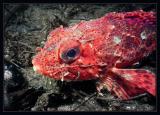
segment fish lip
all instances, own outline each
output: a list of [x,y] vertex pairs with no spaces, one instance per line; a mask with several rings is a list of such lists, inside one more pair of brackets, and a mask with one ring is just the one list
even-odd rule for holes
[[36,73],[37,69],[35,66],[34,67],[33,65],[33,69]]
[[34,64],[33,69],[35,72],[40,72],[39,69],[40,71],[40,67],[39,66],[35,66]]
[[39,66],[35,65],[34,64],[33,69],[35,72],[43,74],[43,73],[40,68]]

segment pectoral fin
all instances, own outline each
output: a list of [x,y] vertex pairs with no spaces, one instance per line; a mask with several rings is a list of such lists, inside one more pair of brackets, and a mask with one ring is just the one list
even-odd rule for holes
[[[147,93],[149,93],[153,95],[154,97],[156,94],[155,87],[156,81],[155,81],[156,79],[155,74],[147,70],[143,69],[120,69],[114,68],[113,67],[112,72],[116,74],[126,81],[127,82],[131,83],[127,85],[129,85],[133,84],[134,86],[143,90]],[[134,92],[136,93],[136,88]],[[138,94],[138,91],[137,92]]]
[[149,93],[153,95],[154,96],[156,95],[155,86],[155,80],[156,78],[154,74],[147,70],[141,69],[121,69],[113,68],[107,75],[100,80],[101,84],[102,85],[107,88],[110,92],[114,94],[119,98],[123,100],[131,99],[132,98],[141,94],[145,93]]

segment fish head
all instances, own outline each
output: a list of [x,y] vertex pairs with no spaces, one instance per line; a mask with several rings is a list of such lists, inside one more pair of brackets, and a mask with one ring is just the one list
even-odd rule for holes
[[62,27],[56,29],[49,34],[48,39],[43,48],[40,49],[38,53],[34,56],[32,61],[33,67],[34,70],[39,73],[45,76],[59,80],[85,80],[96,79],[98,76],[98,67],[96,66],[97,62],[98,61],[96,57],[94,48],[91,43],[90,41],[81,40],[78,34],[74,35],[72,30],[66,29]]

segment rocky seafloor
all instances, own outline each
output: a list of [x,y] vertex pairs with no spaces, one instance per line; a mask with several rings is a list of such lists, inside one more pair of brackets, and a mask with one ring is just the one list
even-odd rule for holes
[[[138,97],[134,99],[126,101],[121,101],[114,97],[106,90],[103,91],[103,96],[98,95],[96,89],[96,80],[73,82],[67,82],[55,81],[54,79],[50,79],[38,74],[33,71],[31,62],[32,58],[36,53],[35,51],[36,47],[42,47],[47,39],[47,36],[50,31],[62,25],[66,27],[79,22],[82,20],[86,20],[95,19],[100,17],[107,13],[112,12],[131,11],[138,10],[142,9],[146,11],[156,11],[156,6],[153,4],[4,4],[4,83],[3,81],[4,89],[4,102],[3,100],[4,107],[4,111],[156,111],[156,99],[149,95],[145,94]],[[150,70],[154,72],[156,71],[156,52],[136,65],[136,68],[145,68]]]

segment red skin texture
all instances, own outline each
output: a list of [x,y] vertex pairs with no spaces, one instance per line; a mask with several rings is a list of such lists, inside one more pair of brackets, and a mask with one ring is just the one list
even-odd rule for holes
[[[121,99],[128,99],[139,94],[147,92],[155,96],[155,75],[146,70],[138,73],[136,69],[126,70],[122,68],[124,68],[132,65],[137,62],[146,57],[156,49],[156,18],[154,12],[135,11],[131,12],[114,13],[116,12],[109,13],[102,17],[98,19],[87,21],[83,21],[79,23],[69,27],[63,28],[62,26],[50,32],[47,42],[45,44],[44,48],[38,49],[40,52],[33,58],[32,62],[37,72],[52,78],[59,80],[81,80],[100,79],[101,84],[99,85],[98,90],[100,90],[102,86],[105,87],[112,92]],[[75,56],[71,59],[65,54],[71,49],[78,49]],[[124,74],[130,75],[133,79],[126,79],[121,72],[120,69],[124,70]],[[116,88],[111,88],[113,85],[113,81],[117,83]],[[140,83],[135,81],[142,79],[141,85]],[[128,91],[126,87],[135,89]],[[151,87],[148,91],[146,87]],[[148,78],[143,76],[147,74]]]

